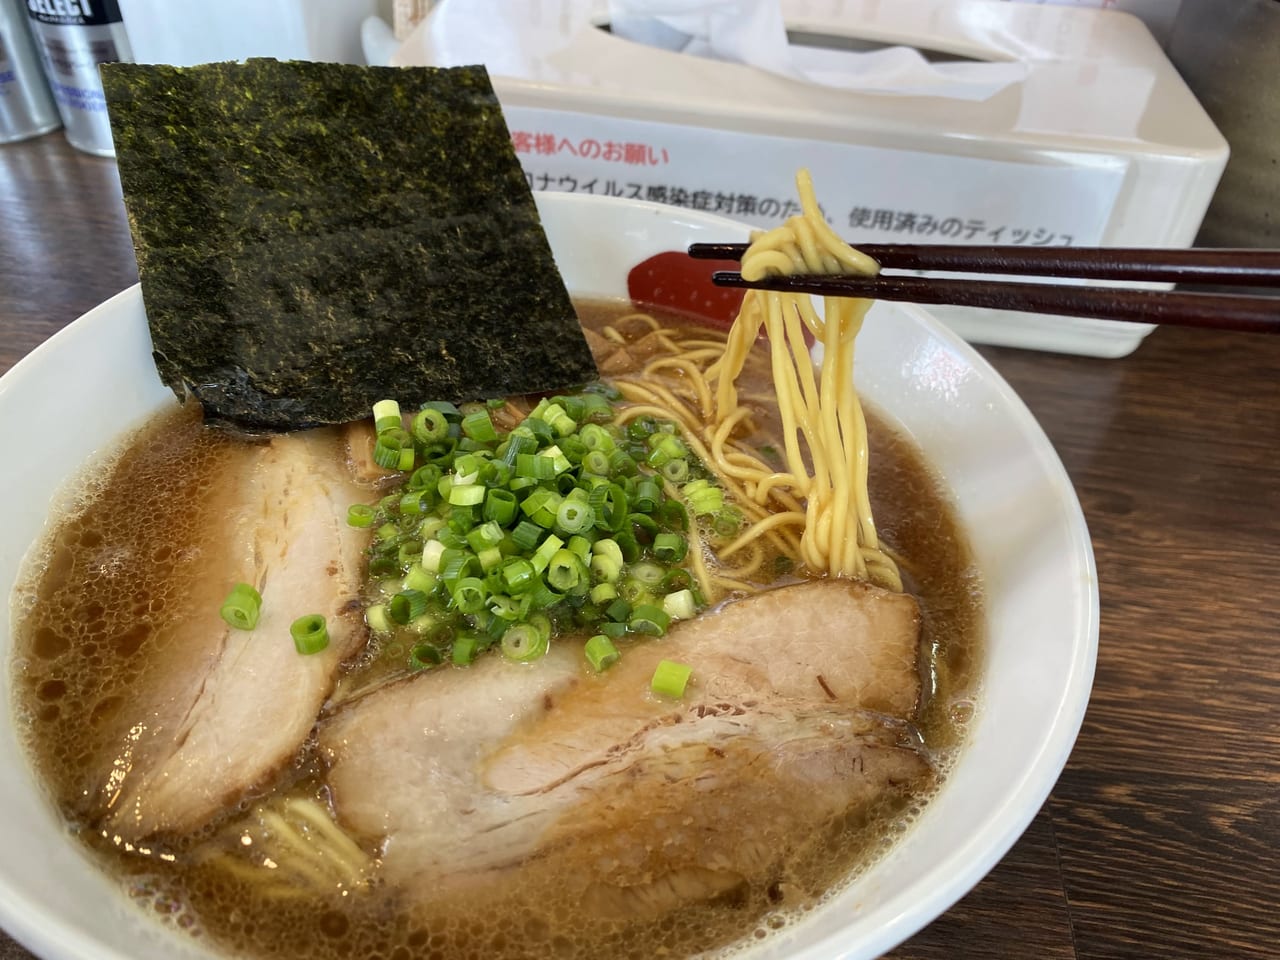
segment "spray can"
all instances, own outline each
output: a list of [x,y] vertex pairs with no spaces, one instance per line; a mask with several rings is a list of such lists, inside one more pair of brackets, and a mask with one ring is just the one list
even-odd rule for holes
[[20,0],[0,0],[0,144],[21,140],[47,133],[61,125],[27,22],[27,17]]
[[115,156],[104,97],[98,71],[99,63],[133,60],[117,0],[26,0],[31,26],[69,142],[78,149],[102,156]]

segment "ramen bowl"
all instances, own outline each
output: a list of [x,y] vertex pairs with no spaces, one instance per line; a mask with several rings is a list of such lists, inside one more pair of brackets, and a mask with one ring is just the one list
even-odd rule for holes
[[[881,302],[872,309],[859,340],[857,374],[860,393],[916,442],[949,490],[968,534],[985,589],[984,651],[967,739],[938,791],[891,848],[858,876],[790,925],[738,955],[755,959],[852,960],[875,957],[910,936],[957,901],[1006,853],[1040,808],[1065,764],[1085,712],[1095,663],[1098,623],[1097,586],[1088,533],[1069,479],[1045,435],[1015,393],[977,353],[918,308]],[[22,469],[11,467],[0,478],[7,528],[0,549],[0,588],[9,597],[26,551],[40,537],[64,485],[86,463],[175,399],[154,370],[141,292],[136,285],[97,307],[49,340],[0,379],[0,447],[21,455]],[[34,779],[11,714],[12,624],[0,628],[0,716],[0,926],[46,960],[157,960],[217,956],[208,944],[161,922],[134,905],[119,883],[96,868]],[[640,202],[570,195],[542,195],[538,201],[550,241],[570,291],[581,297],[624,297],[630,268],[660,251],[684,249],[690,242],[745,240],[748,227],[708,215]]]

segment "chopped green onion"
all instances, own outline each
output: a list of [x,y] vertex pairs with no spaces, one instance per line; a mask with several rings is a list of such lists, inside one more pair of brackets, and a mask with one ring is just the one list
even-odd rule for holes
[[452,593],[454,602],[459,610],[464,613],[476,613],[483,609],[487,593],[482,580],[475,577],[463,577],[457,581]]
[[544,529],[531,521],[523,520],[516,526],[511,535],[514,543],[519,550],[526,551],[534,549],[542,539],[545,532]]
[[610,583],[615,582],[619,577],[623,563],[623,557],[622,550],[614,539],[604,538],[595,542],[592,548],[591,565],[591,574],[598,580]]
[[663,610],[673,620],[689,619],[695,616],[697,612],[697,605],[691,589],[683,589],[668,594],[663,598],[662,605]]
[[347,520],[348,526],[359,528],[366,528],[371,526],[376,516],[376,512],[373,507],[365,504],[353,504],[348,507]]
[[375,429],[378,433],[393,427],[400,427],[402,422],[400,407],[397,401],[390,399],[385,399],[373,403],[372,410],[375,425]]
[[717,536],[726,539],[736,536],[741,529],[743,522],[743,514],[732,506],[727,506],[717,512],[713,518],[712,523],[713,530]]
[[501,568],[501,575],[507,591],[513,595],[519,595],[532,589],[537,581],[537,573],[532,562],[520,557],[513,557],[504,562]]
[[666,527],[682,531],[687,531],[689,527],[688,512],[684,504],[677,499],[666,499],[660,506],[658,512],[659,522]]
[[557,434],[563,437],[572,434],[576,429],[577,425],[573,418],[569,416],[562,406],[557,403],[549,403],[542,411],[540,415]]
[[682,698],[692,673],[691,667],[678,662],[667,660],[663,660],[658,663],[651,681],[651,690],[657,695],[674,699]]
[[370,559],[369,566],[369,573],[372,578],[379,579],[385,579],[397,576],[402,572],[396,558],[391,556],[375,556]]
[[602,672],[618,660],[620,656],[619,651],[607,635],[599,634],[589,638],[584,647],[584,653],[594,669],[598,672]]
[[547,569],[548,565],[556,554],[563,546],[563,541],[554,534],[548,534],[530,559],[534,569],[540,573]]
[[503,539],[503,530],[500,524],[494,521],[489,521],[472,529],[466,536],[467,543],[477,552],[488,547],[497,546]]
[[632,562],[638,558],[640,553],[639,545],[637,539],[631,532],[624,530],[617,531],[613,538],[620,549],[625,562]]
[[422,409],[432,409],[441,412],[449,421],[457,421],[461,419],[462,415],[457,406],[448,401],[430,401],[422,405]]
[[715,513],[723,507],[723,491],[718,487],[712,485],[705,479],[697,479],[686,484],[680,489],[693,511],[698,516]]
[[414,563],[421,554],[423,549],[423,544],[419,541],[415,539],[409,539],[401,542],[397,549],[397,558],[399,566],[403,569],[406,569]]
[[485,498],[486,490],[482,484],[471,483],[473,484],[456,485],[452,486],[447,497],[449,504],[457,506],[473,506],[481,504]]
[[432,643],[419,643],[412,648],[410,656],[410,668],[416,670],[428,669],[443,663],[443,653]]
[[666,570],[661,566],[652,562],[642,561],[632,565],[628,574],[649,588],[660,584],[666,575]]
[[506,440],[506,449],[502,452],[503,461],[509,465],[515,466],[517,457],[521,454],[532,454],[537,448],[539,442],[531,435],[514,432]]
[[656,431],[657,427],[656,419],[648,415],[637,417],[629,422],[626,429],[629,437],[634,440],[644,440]]
[[486,443],[497,440],[498,436],[487,410],[478,410],[464,416],[461,421],[461,430],[464,435],[474,440]]
[[651,513],[657,509],[658,504],[662,498],[661,487],[651,479],[644,479],[637,484],[635,495],[632,502],[635,511],[646,514]]
[[563,408],[566,413],[576,424],[581,423],[585,410],[585,403],[582,397],[577,395],[570,395],[556,397],[554,402]]
[[532,414],[523,420],[521,426],[528,430],[539,444],[549,443],[554,439],[555,433],[548,423],[536,414]]
[[[422,648],[427,667],[445,659],[469,664],[491,644],[503,641],[506,656],[541,656],[550,640],[552,620],[606,643],[596,667],[601,670],[617,656],[613,641],[637,633],[662,634],[672,621],[704,605],[690,574],[679,567],[688,551],[688,517],[700,508],[717,518],[724,508],[722,490],[705,479],[688,484],[689,473],[702,470],[673,423],[646,415],[623,427],[612,425],[616,392],[599,385],[581,393],[543,398],[520,424],[503,434],[490,412],[506,402],[426,403],[411,418],[391,403],[377,405],[378,455],[388,468],[408,471],[398,490],[350,514],[374,534],[368,562],[371,577],[382,580],[383,601],[369,605],[365,616],[375,633],[393,635],[403,627],[431,646]],[[667,496],[663,484],[674,482],[689,491],[679,499]]]
[[600,450],[588,450],[582,460],[583,469],[588,472],[600,476],[609,476],[609,459],[607,454]]
[[555,524],[558,531],[565,534],[579,534],[592,528],[595,522],[595,512],[588,503],[583,503],[567,498],[560,505],[557,511]]
[[611,433],[604,427],[594,423],[585,424],[579,434],[582,441],[590,451],[599,451],[607,456],[616,448],[616,443]]
[[599,605],[604,605],[617,598],[617,591],[613,584],[608,582],[602,582],[593,587],[589,594],[589,598],[592,603]]
[[420,561],[410,565],[404,576],[403,584],[406,589],[416,590],[428,594],[434,587],[437,581],[437,577],[434,573],[427,571]]
[[562,450],[559,445],[553,445],[545,448],[540,454],[540,456],[549,457],[552,461],[554,472],[557,477],[561,474],[570,469],[572,465]]
[[381,468],[394,470],[399,469],[403,448],[391,442],[385,442],[380,436],[374,445],[373,458],[376,464]]
[[589,501],[596,513],[598,526],[611,532],[616,532],[622,529],[626,522],[629,506],[627,494],[619,484],[610,483],[594,488],[589,495]]
[[682,568],[677,567],[669,570],[662,580],[660,587],[663,592],[670,593],[685,589],[690,589],[693,585],[693,579],[689,572]]
[[688,545],[684,537],[674,533],[664,532],[656,535],[653,544],[653,553],[659,559],[667,563],[678,563],[683,560],[687,553]]
[[462,549],[446,548],[440,558],[441,568],[440,575],[448,587],[452,590],[458,580],[473,573],[474,555]]
[[245,630],[252,630],[259,620],[261,605],[261,595],[252,585],[245,583],[237,583],[223,602],[219,611],[223,620],[236,629]]
[[560,549],[552,556],[546,569],[547,583],[553,588],[562,592],[569,592],[585,583],[587,570],[577,555],[566,549]]
[[485,463],[484,459],[474,454],[469,453],[456,457],[454,463],[454,485],[462,484],[467,485],[476,483],[479,479],[480,470]]
[[548,529],[554,525],[557,513],[562,499],[559,494],[544,487],[540,487],[533,490],[530,494],[521,504],[521,509],[530,520],[542,527]]
[[632,610],[632,606],[629,602],[619,596],[605,608],[605,613],[612,621],[621,622],[625,622],[630,620]]
[[437,464],[448,461],[454,454],[455,446],[452,439],[446,438],[445,440],[424,444],[420,447],[420,454],[425,462]]
[[369,606],[365,612],[366,623],[373,632],[383,634],[392,632],[393,626],[390,620],[387,605],[382,603]]
[[531,606],[541,609],[548,609],[554,606],[563,599],[563,595],[555,592],[540,579],[538,579],[529,595]]
[[501,594],[491,594],[486,602],[489,611],[496,617],[509,622],[524,619],[528,614],[531,597],[523,596],[518,600],[514,597]]
[[451,522],[457,519],[455,513],[451,511],[450,521],[436,532],[436,538],[448,549],[458,550],[468,546],[464,534],[455,529]]
[[516,496],[508,490],[492,488],[486,494],[483,509],[483,515],[485,519],[503,525],[510,523],[515,518],[518,507],[518,502]]
[[592,544],[591,540],[584,536],[579,535],[571,536],[567,544],[567,548],[581,559],[584,564],[589,564],[592,552]]
[[424,592],[414,589],[408,589],[395,594],[388,603],[388,611],[391,619],[396,623],[405,624],[419,617],[427,610],[427,597]]
[[417,489],[406,492],[399,501],[399,509],[402,515],[417,516],[426,512],[430,505],[433,497],[433,492],[428,489]]
[[639,604],[651,601],[653,596],[647,585],[635,578],[629,576],[620,581],[617,587],[620,599],[632,604]]
[[290,627],[290,633],[294,641],[298,653],[302,655],[312,655],[323,651],[329,645],[329,637],[324,616],[318,614],[309,614],[294,620]]
[[672,618],[660,607],[647,603],[642,603],[634,607],[629,624],[631,631],[656,636],[664,635]]
[[637,535],[643,535],[643,539],[650,542],[659,531],[659,524],[652,516],[642,513],[631,513],[627,518]]
[[545,480],[554,478],[556,474],[554,458],[545,455],[521,453],[516,456],[515,467],[516,475],[520,477],[526,477],[538,480]]
[[423,568],[428,572],[438,574],[441,569],[441,564],[446,547],[441,540],[428,540],[424,545],[422,561]]
[[610,456],[610,476],[625,477],[636,476],[638,469],[636,462],[625,450],[617,449]]
[[502,635],[501,648],[504,655],[509,659],[517,661],[527,661],[539,658],[545,654],[549,646],[549,641],[532,621],[511,626]]
[[481,648],[479,640],[474,634],[464,633],[456,638],[451,648],[451,658],[454,665],[463,666],[468,665],[474,661]]
[[418,411],[413,418],[411,424],[411,433],[418,442],[425,444],[430,444],[445,439],[448,435],[448,420],[443,412],[429,407]]
[[497,546],[483,548],[477,552],[477,559],[483,572],[487,573],[496,569],[503,562],[503,555],[501,549]]
[[668,480],[672,482],[679,483],[685,481],[689,474],[689,465],[686,459],[681,458],[679,459],[673,459],[662,465],[661,470],[662,475]]
[[593,421],[601,423],[611,421],[614,417],[614,409],[607,399],[601,395],[587,392],[581,396],[583,403],[583,412],[580,418],[580,422]]

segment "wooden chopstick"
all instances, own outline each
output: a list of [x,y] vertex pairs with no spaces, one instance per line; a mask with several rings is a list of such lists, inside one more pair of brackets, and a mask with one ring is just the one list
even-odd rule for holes
[[[1156,281],[1205,284],[1280,286],[1280,250],[1209,248],[1178,249],[935,245],[885,244],[863,244],[856,247],[877,261],[882,268],[1077,278],[1122,281]],[[694,243],[687,250],[694,259],[740,260],[748,245],[743,243],[714,244]]]
[[893,276],[871,278],[816,275],[766,278],[756,281],[745,281],[738,272],[716,271],[712,278],[717,285],[831,296],[903,301],[921,304],[944,304],[1036,313],[1062,314],[1099,319],[1253,332],[1280,333],[1280,298],[1256,297],[1227,294],[1176,292],[993,281],[989,282]]
[[[1280,333],[1280,298],[1222,293],[1168,291],[995,280],[880,274],[874,277],[843,275],[799,275],[746,281],[736,272],[718,271],[711,276],[716,285],[811,294],[963,306],[1203,328]],[[1280,287],[1280,250],[1084,248],[1056,247],[985,247],[865,244],[858,247],[886,268],[1030,275],[1060,278]],[[698,259],[740,260],[746,244],[693,244],[688,253]]]

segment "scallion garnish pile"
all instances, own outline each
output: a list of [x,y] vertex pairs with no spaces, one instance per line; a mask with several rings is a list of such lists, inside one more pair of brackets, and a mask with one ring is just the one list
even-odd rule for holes
[[368,623],[376,634],[406,633],[413,640],[410,665],[419,670],[450,661],[463,666],[493,646],[515,661],[544,656],[553,635],[577,633],[585,640],[584,654],[596,670],[604,670],[620,656],[616,641],[635,634],[662,636],[673,620],[691,617],[706,604],[684,563],[689,553],[690,513],[705,517],[720,536],[736,530],[742,518],[669,422],[643,416],[619,427],[606,386],[579,394],[544,399],[508,433],[497,428],[490,414],[505,402],[457,406],[434,401],[406,419],[395,401],[383,401],[373,407],[377,436],[373,459],[381,466],[409,474],[405,486],[373,506],[351,506],[349,523],[373,529],[370,570],[383,599],[367,608]]

